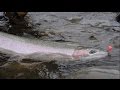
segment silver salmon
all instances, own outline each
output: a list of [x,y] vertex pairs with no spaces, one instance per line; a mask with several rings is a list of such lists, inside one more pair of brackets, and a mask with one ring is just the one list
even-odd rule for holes
[[46,59],[50,59],[48,58],[52,57],[52,59],[60,58],[61,61],[61,58],[59,57],[68,57],[68,59],[73,60],[92,60],[106,57],[108,54],[108,52],[101,50],[92,48],[84,49],[78,49],[76,48],[80,45],[74,44],[61,43],[49,41],[45,41],[37,39],[33,39],[22,37],[17,36],[1,32],[0,33],[0,48],[2,48],[19,54],[29,57],[40,57],[38,58],[49,57]]

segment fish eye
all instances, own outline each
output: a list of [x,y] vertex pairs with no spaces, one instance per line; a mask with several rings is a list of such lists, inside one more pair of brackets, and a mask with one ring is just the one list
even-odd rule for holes
[[92,50],[88,53],[92,54],[96,53],[96,50]]

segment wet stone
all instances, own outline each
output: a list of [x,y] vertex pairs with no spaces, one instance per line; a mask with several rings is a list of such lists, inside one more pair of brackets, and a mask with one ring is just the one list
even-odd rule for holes
[[59,78],[60,75],[58,71],[59,71],[58,66],[55,62],[51,61],[53,62],[45,62],[37,64],[31,65],[32,66],[27,66],[26,64],[24,65],[15,61],[13,62],[9,62],[6,66],[2,67],[0,67],[0,78],[5,79],[48,79]]
[[118,14],[116,18],[116,21],[120,23],[120,14]]
[[80,17],[82,18],[79,17],[77,18],[72,18],[68,20],[72,23],[78,23],[84,18]]
[[8,18],[4,16],[0,16],[0,21],[8,21]]
[[42,61],[37,61],[32,59],[26,58],[24,59],[23,59],[19,62],[26,63],[32,63],[36,62],[40,62]]
[[88,38],[91,40],[97,40],[95,36],[94,37],[93,35]]
[[113,38],[113,44],[115,48],[120,48],[120,36],[115,36],[117,37]]
[[10,57],[11,56],[1,53],[0,54],[0,66],[4,65],[6,62],[7,64],[7,62]]
[[0,70],[0,78],[9,79],[25,79],[29,78],[34,79],[39,78],[39,76],[36,70],[31,70],[28,68],[27,68],[23,65],[21,65],[17,62],[13,62],[9,63],[6,67],[1,67]]

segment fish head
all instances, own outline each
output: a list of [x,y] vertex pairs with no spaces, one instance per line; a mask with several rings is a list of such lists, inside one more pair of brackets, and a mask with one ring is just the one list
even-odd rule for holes
[[77,59],[82,60],[93,60],[103,58],[107,56],[108,56],[108,52],[97,49],[82,49],[80,50],[75,50],[72,56]]
[[88,49],[87,52],[88,50],[88,54],[87,58],[92,59],[98,59],[106,57],[108,54],[108,52],[97,49]]

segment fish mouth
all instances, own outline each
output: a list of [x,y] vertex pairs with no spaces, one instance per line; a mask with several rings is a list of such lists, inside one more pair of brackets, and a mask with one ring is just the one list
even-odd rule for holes
[[109,55],[108,54],[108,53],[104,51],[96,49],[84,49],[80,50],[74,50],[73,54],[72,55],[73,58],[78,60],[79,58],[79,60],[84,59],[98,59],[103,58]]

